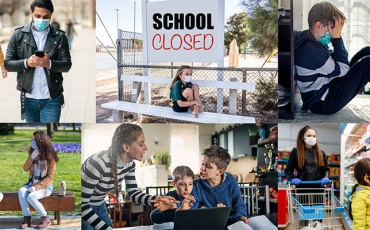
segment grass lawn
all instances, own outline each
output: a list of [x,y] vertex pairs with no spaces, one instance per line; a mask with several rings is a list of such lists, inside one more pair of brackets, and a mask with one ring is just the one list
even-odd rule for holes
[[[23,166],[28,156],[28,150],[30,146],[33,130],[18,130],[16,129],[13,135],[0,136],[0,163],[1,161],[0,174],[2,178],[0,181],[0,191],[7,192],[15,192],[28,181],[29,172],[22,171]],[[54,191],[58,191],[60,182],[64,179],[66,181],[67,191],[73,192],[75,199],[75,212],[62,212],[62,215],[80,215],[81,213],[81,162],[81,153],[58,153],[59,160],[53,182]],[[52,140],[52,143],[81,143],[81,135],[80,131],[70,132],[56,131]],[[1,215],[22,215],[22,212],[1,212]],[[38,215],[36,211],[34,215]]]

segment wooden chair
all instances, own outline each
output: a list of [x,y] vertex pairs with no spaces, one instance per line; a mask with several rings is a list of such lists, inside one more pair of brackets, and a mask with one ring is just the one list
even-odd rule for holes
[[110,217],[113,221],[113,226],[114,228],[118,228],[125,227],[127,223],[127,221],[122,219],[122,217],[123,209],[121,204],[119,205],[119,209],[118,211],[115,209],[116,199],[115,195],[109,192],[108,194],[108,198],[109,198],[107,206],[108,206],[108,212],[110,216]]

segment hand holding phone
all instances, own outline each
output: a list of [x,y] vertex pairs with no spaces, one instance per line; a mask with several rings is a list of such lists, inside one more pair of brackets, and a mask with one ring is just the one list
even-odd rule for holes
[[36,51],[35,54],[37,57],[43,58],[44,56],[44,51]]

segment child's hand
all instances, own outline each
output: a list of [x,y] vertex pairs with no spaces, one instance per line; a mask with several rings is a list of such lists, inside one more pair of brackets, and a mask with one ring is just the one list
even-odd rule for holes
[[341,37],[341,33],[344,26],[344,22],[343,19],[342,19],[338,17],[339,18],[334,18],[335,22],[335,24],[333,28],[331,28],[331,26],[329,22],[328,21],[327,29],[328,27],[328,32],[331,34],[332,38],[339,38]]
[[243,216],[242,217],[241,216],[239,220],[244,222],[246,224],[250,223],[249,222],[247,218]]
[[216,207],[225,207],[225,205],[221,203],[216,205],[218,206]]
[[156,197],[158,198],[155,200],[150,200],[150,202],[156,203],[153,206],[157,208],[162,211],[168,210],[169,209],[176,208],[176,204],[174,203],[180,203],[180,202],[176,200],[172,197],[168,196],[164,196],[160,197]]
[[195,198],[193,196],[189,195],[189,196],[185,198],[181,205],[177,210],[189,210],[193,205],[193,204],[189,202],[192,201],[196,202]]

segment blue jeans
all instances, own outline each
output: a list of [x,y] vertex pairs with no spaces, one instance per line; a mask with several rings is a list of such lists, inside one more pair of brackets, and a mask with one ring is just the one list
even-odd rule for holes
[[[39,201],[39,199],[41,199],[45,197],[43,193],[44,193],[43,190],[39,190],[31,193],[27,191],[31,186],[27,185],[23,185],[18,192],[19,201],[21,206],[22,210],[24,216],[31,216],[29,204],[39,213],[41,217],[43,216],[47,216],[47,213],[42,205]],[[47,192],[47,196],[50,196],[53,190],[53,189],[52,185],[48,185],[46,188]]]
[[51,99],[40,99],[26,98],[25,100],[26,122],[29,123],[58,123],[60,118],[61,112],[61,108],[60,99],[58,96],[57,98]]
[[[90,206],[94,212],[98,215],[101,220],[105,222],[108,226],[113,227],[113,225],[108,213],[107,209],[106,208],[106,204],[104,203],[99,206],[94,206],[90,205]],[[84,220],[82,218],[81,221],[81,229],[86,230],[94,230],[94,228]]]
[[69,49],[71,49],[72,43],[72,35],[68,35],[67,38],[68,39]]

